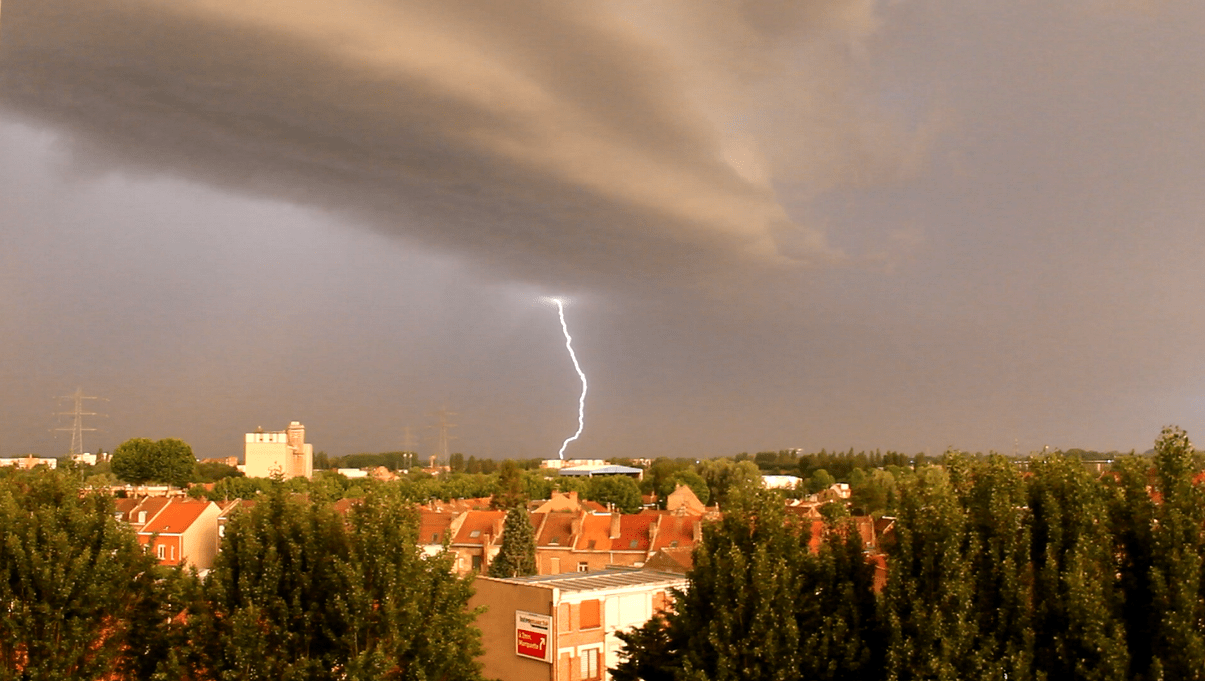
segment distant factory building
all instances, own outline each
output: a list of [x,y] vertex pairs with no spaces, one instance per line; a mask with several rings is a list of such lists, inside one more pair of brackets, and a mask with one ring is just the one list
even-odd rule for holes
[[313,449],[311,444],[305,443],[305,427],[300,423],[293,420],[285,431],[266,432],[261,429],[245,434],[244,464],[242,469],[247,477],[279,477],[286,479],[297,477],[311,478],[313,471]]
[[37,466],[45,466],[51,469],[57,469],[58,460],[54,458],[46,458],[36,457],[31,454],[24,457],[10,458],[0,458],[0,467],[13,467],[21,469],[30,470]]
[[639,480],[643,477],[643,469],[611,464],[599,463],[592,463],[585,465],[567,465],[559,470],[559,476],[591,477],[611,475],[622,475],[632,477]]

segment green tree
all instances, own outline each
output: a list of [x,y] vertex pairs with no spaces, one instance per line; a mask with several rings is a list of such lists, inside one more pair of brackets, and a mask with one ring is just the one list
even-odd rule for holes
[[181,440],[174,438],[167,438],[156,441],[157,457],[157,465],[152,479],[179,487],[185,487],[194,475],[197,462],[191,446]]
[[813,472],[807,483],[807,490],[809,494],[816,494],[824,490],[828,489],[838,481],[824,469],[819,469]]
[[617,630],[615,634],[623,644],[620,654],[620,663],[610,671],[612,681],[673,681],[680,662],[680,646],[678,641],[674,640],[673,635],[680,632],[672,629],[663,614],[656,614],[643,625],[627,630]]
[[130,649],[131,633],[154,588],[153,560],[140,548],[131,530],[114,519],[112,500],[107,495],[83,494],[68,476],[46,471],[0,479],[0,680],[17,679],[36,680],[97,679],[111,674],[126,662],[122,656],[138,652]]
[[497,489],[491,501],[491,506],[496,509],[507,510],[518,507],[525,506],[528,500],[523,472],[515,461],[507,458],[500,467]]
[[488,575],[492,577],[517,577],[537,574],[535,537],[529,513],[522,507],[509,509],[505,519],[499,553],[489,565]]
[[708,496],[711,503],[722,507],[727,505],[730,496],[746,495],[762,486],[761,472],[753,461],[735,461],[724,459],[704,461],[698,468],[698,474],[705,480],[709,490]]
[[676,612],[670,616],[670,639],[676,642],[681,652],[675,679],[723,681],[799,678],[804,653],[797,606],[809,591],[809,573],[812,568],[807,527],[793,517],[786,517],[781,498],[770,492],[755,490],[733,496],[721,522],[704,524],[703,541],[696,547],[690,588],[677,599]]
[[1205,585],[1202,581],[1202,569],[1205,546],[1201,531],[1205,525],[1205,493],[1192,481],[1197,471],[1194,447],[1183,429],[1165,427],[1155,445],[1156,489],[1161,497],[1152,531],[1151,592],[1154,616],[1152,677],[1183,679],[1205,680]]
[[862,538],[851,518],[837,517],[826,522],[825,540],[795,605],[801,634],[802,660],[799,678],[838,681],[879,681],[883,671],[884,637],[877,610],[877,601],[873,588],[875,567],[865,558]]
[[1030,565],[1030,528],[1025,485],[1015,465],[1001,456],[993,455],[986,459],[974,460],[964,454],[948,454],[945,464],[958,491],[968,520],[965,553],[970,563],[976,617],[975,638],[972,644],[979,679],[1001,681],[1024,681],[1032,677],[1031,671],[1034,640],[1031,627],[1029,583]]
[[157,449],[154,441],[146,438],[132,438],[119,445],[114,452],[110,462],[111,471],[119,478],[129,483],[137,485],[144,484],[154,479]]
[[638,513],[642,507],[642,501],[639,487],[635,480],[629,477],[621,475],[609,475],[589,478],[585,483],[583,494],[584,498],[606,505],[610,504],[623,513]]
[[471,626],[475,614],[466,609],[471,583],[452,574],[450,557],[423,558],[417,544],[417,513],[402,495],[376,489],[352,509],[346,522],[325,505],[295,501],[279,486],[251,511],[238,514],[228,526],[224,543],[206,587],[208,610],[199,618],[194,639],[205,646],[200,656],[203,675],[226,679],[478,679],[479,669],[473,658],[480,652],[479,632]]
[[194,482],[199,482],[203,483],[214,482],[229,477],[244,477],[244,473],[240,471],[234,466],[219,462],[203,463],[198,462],[195,467],[195,471]]
[[1103,681],[1125,678],[1128,662],[1124,625],[1119,615],[1120,597],[1115,584],[1107,491],[1077,461],[1056,453],[1031,462],[1032,481],[1027,492],[1032,516],[1031,555],[1033,579],[1032,616],[1035,676],[1074,681]]
[[945,471],[937,467],[923,467],[901,486],[894,545],[889,560],[889,579],[883,595],[884,619],[889,637],[886,662],[887,678],[891,681],[930,679],[938,681],[978,678],[977,658],[973,646],[978,632],[971,567],[964,552],[967,535],[967,518]]
[[154,482],[166,483],[180,487],[185,486],[194,475],[196,460],[190,446],[179,439],[171,438],[154,441],[144,438],[134,438],[121,443],[114,452],[111,462],[112,472],[126,482],[138,485]]
[[1156,519],[1157,507],[1150,493],[1150,460],[1135,456],[1118,459],[1108,488],[1111,494],[1109,518],[1113,536],[1123,621],[1130,667],[1129,678],[1140,680],[1148,678],[1154,656],[1152,632],[1158,630],[1158,615],[1155,611],[1151,580],[1154,568],[1153,545],[1153,530]]
[[878,512],[884,512],[894,509],[897,493],[895,477],[889,472],[881,469],[873,469],[868,473],[862,476],[858,483],[851,483],[851,500],[854,506],[867,515]]

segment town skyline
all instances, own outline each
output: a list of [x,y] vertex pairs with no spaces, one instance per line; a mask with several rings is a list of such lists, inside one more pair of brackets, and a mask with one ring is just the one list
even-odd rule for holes
[[0,26],[0,456],[66,451],[52,398],[77,390],[107,398],[98,443],[110,449],[129,437],[181,438],[206,458],[237,450],[243,432],[304,421],[317,449],[333,454],[396,450],[441,407],[456,412],[455,449],[496,459],[552,456],[577,426],[578,381],[555,313],[539,299],[561,296],[582,370],[590,380],[583,431],[566,456],[710,457],[785,448],[1013,453],[1065,448],[1145,452],[1164,424],[1205,431],[1205,279],[1196,274],[1205,255],[1205,136],[1203,5],[1105,0],[986,7],[940,0],[729,3],[703,11],[656,3],[510,3],[504,8],[459,2],[349,0],[341,12],[304,0],[284,12],[231,0],[163,4],[9,0]]

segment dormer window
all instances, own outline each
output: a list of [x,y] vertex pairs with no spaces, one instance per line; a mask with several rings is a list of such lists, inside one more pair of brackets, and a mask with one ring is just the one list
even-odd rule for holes
[[139,511],[138,516],[138,524],[146,524],[146,519],[147,511]]
[[438,533],[433,533],[431,539],[431,543],[439,543],[438,538]]

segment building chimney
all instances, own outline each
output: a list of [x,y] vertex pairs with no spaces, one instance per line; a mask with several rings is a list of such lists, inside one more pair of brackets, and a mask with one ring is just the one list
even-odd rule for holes
[[610,521],[610,531],[609,536],[612,540],[620,538],[620,523],[621,517],[619,513],[613,511]]

